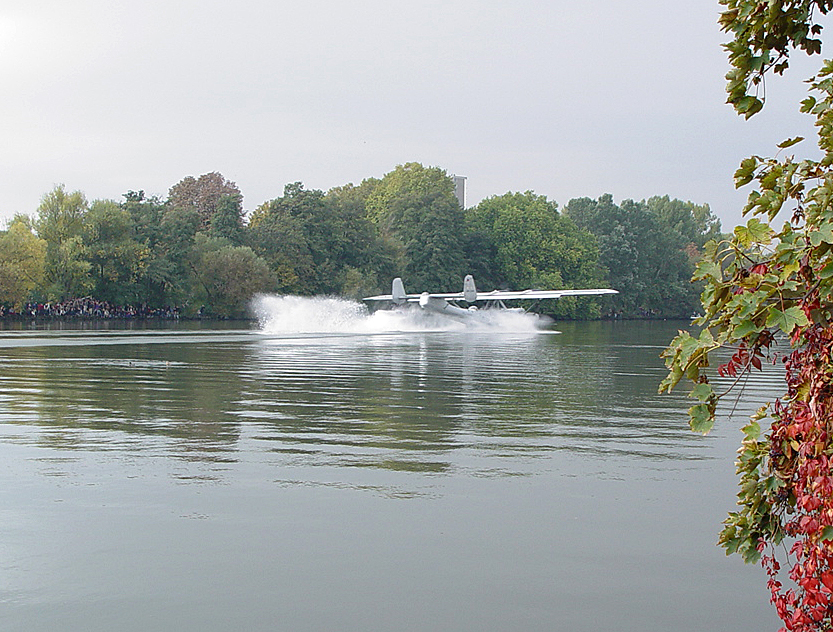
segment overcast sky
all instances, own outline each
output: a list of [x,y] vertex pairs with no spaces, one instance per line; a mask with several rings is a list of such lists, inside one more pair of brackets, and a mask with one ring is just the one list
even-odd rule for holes
[[[738,222],[746,193],[734,191],[731,175],[741,159],[752,153],[772,155],[778,142],[798,134],[812,134],[811,119],[798,113],[804,80],[814,72],[819,58],[795,64],[788,77],[768,81],[766,110],[747,123],[726,106],[723,77],[727,69],[715,0],[617,0],[448,0],[442,1],[220,0],[1,0],[0,11],[0,221],[17,213],[35,214],[40,198],[58,183],[96,198],[119,199],[129,189],[165,197],[170,187],[185,176],[217,171],[240,186],[247,211],[281,194],[286,183],[301,180],[307,188],[323,189],[382,175],[402,163],[416,161],[468,177],[468,205],[490,195],[532,190],[564,205],[573,197],[613,194],[616,201],[662,195],[709,204],[728,229]],[[812,151],[812,138],[790,151]]]

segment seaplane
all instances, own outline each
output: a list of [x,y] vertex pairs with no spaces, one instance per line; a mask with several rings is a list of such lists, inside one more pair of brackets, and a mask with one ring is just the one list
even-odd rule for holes
[[[468,275],[464,277],[463,292],[453,293],[432,293],[410,294],[406,293],[402,279],[398,277],[393,280],[391,294],[366,297],[362,300],[369,302],[389,302],[396,306],[417,303],[422,310],[464,322],[483,322],[489,320],[489,312],[527,313],[522,307],[506,307],[506,301],[529,300],[534,301],[556,299],[568,296],[588,296],[618,294],[616,289],[577,289],[543,290],[529,289],[521,291],[505,290],[494,290],[487,292],[478,292],[473,275]],[[468,303],[467,307],[460,306],[462,302]]]

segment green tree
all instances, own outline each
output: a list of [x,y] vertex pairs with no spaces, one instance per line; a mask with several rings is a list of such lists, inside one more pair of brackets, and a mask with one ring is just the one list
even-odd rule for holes
[[388,241],[391,252],[396,252],[397,266],[411,291],[430,291],[459,289],[465,272],[464,240],[465,217],[454,194],[454,182],[445,171],[436,167],[425,167],[418,163],[407,163],[386,174],[367,198],[368,217],[377,225],[382,239]]
[[[680,332],[664,353],[670,373],[659,388],[668,392],[685,379],[694,384],[690,394],[697,402],[689,410],[692,430],[706,433],[712,428],[718,403],[733,390],[717,386],[709,364],[716,350],[728,350],[729,360],[717,368],[717,375],[736,383],[772,356],[777,341],[792,347],[785,360],[785,393],[771,408],[763,407],[746,426],[737,464],[740,478],[739,509],[728,516],[720,540],[728,553],[739,552],[746,561],[761,560],[768,573],[772,600],[787,629],[805,632],[828,630],[833,626],[833,471],[833,204],[833,61],[824,61],[819,73],[809,81],[810,95],[801,102],[802,111],[815,117],[821,160],[799,159],[785,152],[778,158],[751,157],[744,160],[735,174],[736,187],[754,184],[743,213],[750,218],[727,239],[705,245],[706,258],[698,267],[695,277],[706,284],[701,299],[705,315],[697,321],[701,333]],[[738,113],[748,118],[764,107],[760,89],[766,73],[786,71],[792,49],[817,54],[821,46],[815,12],[827,13],[833,6],[829,0],[795,0],[787,3],[758,0],[722,0],[721,27],[734,38],[726,46],[733,69],[727,74],[729,101]],[[771,225],[778,215],[790,218],[778,230]],[[778,145],[784,151],[802,140],[795,137]],[[789,573],[778,573],[783,562],[789,565]]]
[[377,293],[389,286],[391,280],[396,274],[396,249],[394,244],[382,236],[376,226],[367,216],[367,202],[380,182],[377,178],[364,179],[359,186],[350,184],[334,188],[327,192],[326,201],[333,209],[335,214],[339,219],[343,246],[341,254],[339,271],[337,276],[341,294],[355,298]]
[[708,204],[698,205],[690,201],[686,202],[666,196],[653,196],[645,202],[647,208],[657,219],[669,229],[678,235],[681,243],[693,246],[699,254],[706,242],[721,238],[721,224],[719,219],[712,213]]
[[223,239],[216,239],[198,233],[195,244],[194,285],[194,299],[205,306],[207,313],[225,318],[242,317],[247,316],[251,299],[258,293],[275,291],[275,278],[266,261],[256,255],[251,248],[244,246],[233,246]]
[[224,239],[234,245],[241,245],[244,239],[244,230],[242,200],[242,195],[225,195],[217,200],[216,209],[211,218],[209,234],[213,237]]
[[[559,213],[557,204],[540,195],[529,191],[524,193],[511,193],[487,198],[467,211],[467,226],[485,251],[493,253],[492,282],[497,287],[554,289],[598,287],[604,283],[603,269],[599,265],[599,252],[596,240],[590,232],[580,228],[569,218]],[[599,315],[599,301],[592,299],[563,299],[550,308],[559,316],[587,317]]]
[[284,195],[261,206],[252,214],[248,232],[249,242],[257,253],[268,261],[277,276],[279,291],[303,294],[348,294],[353,295],[376,290],[380,273],[387,276],[392,268],[391,255],[380,238],[377,229],[366,217],[365,202],[375,185],[370,180],[357,187],[350,185],[331,190],[327,195],[318,190],[306,190],[300,182],[286,185]]
[[[608,270],[608,284],[621,293],[615,301],[627,316],[689,317],[698,305],[696,290],[689,283],[696,253],[687,249],[689,237],[684,237],[680,231],[671,227],[648,203],[628,200],[616,205],[611,195],[607,194],[596,200],[585,198],[571,200],[565,209],[565,214],[575,221],[577,225],[593,233],[598,241],[601,262]],[[677,207],[693,209],[694,205],[680,203]]]
[[301,223],[298,219],[272,212],[273,202],[267,202],[258,207],[252,215],[247,233],[247,241],[257,255],[266,261],[276,277],[276,291],[283,293],[302,294],[310,292],[309,287],[310,281],[314,276],[314,264],[306,241]]
[[164,230],[171,227],[171,221],[164,222],[167,208],[164,202],[156,197],[147,198],[142,190],[128,192],[123,196],[126,200],[119,206],[130,215],[133,240],[142,248],[143,256],[138,278],[133,285],[137,301],[154,307],[171,305],[177,302],[171,292],[172,288],[183,283],[176,280],[176,265],[171,260],[165,247],[170,235]]
[[132,221],[130,213],[111,200],[97,200],[92,203],[86,215],[82,232],[82,240],[86,260],[90,263],[90,274],[92,278],[92,292],[96,298],[120,305],[135,303],[140,297],[138,282],[143,274],[149,255],[149,250],[134,239]]
[[194,245],[200,222],[199,213],[193,209],[177,207],[170,207],[165,210],[161,223],[161,238],[155,249],[156,254],[154,266],[147,271],[153,275],[153,281],[156,286],[161,287],[170,304],[182,305],[188,301],[190,294],[190,281],[194,266]]
[[338,237],[336,228],[333,224],[331,209],[325,204],[323,191],[317,190],[306,190],[300,182],[285,185],[284,195],[260,206],[252,215],[250,223],[252,245],[257,253],[269,262],[272,269],[276,272],[280,291],[302,294],[311,294],[333,292],[333,257],[337,256],[331,249]]
[[37,290],[42,288],[44,281],[46,250],[46,241],[34,235],[32,222],[27,216],[16,215],[10,224],[8,230],[0,234],[0,304],[14,306],[18,308],[33,296]]
[[45,279],[46,283],[46,292],[49,298],[58,300],[85,295],[92,288],[89,275],[90,265],[84,257],[82,234],[84,221],[88,208],[87,200],[80,191],[68,193],[63,185],[59,185],[43,197],[38,209],[38,218],[36,225],[37,235],[46,241]]
[[162,240],[162,222],[166,209],[165,203],[157,197],[146,197],[144,191],[139,191],[129,191],[123,195],[124,201],[119,206],[130,215],[133,238],[139,243],[151,249]]
[[556,203],[529,191],[525,193],[509,193],[484,199],[480,204],[468,211],[468,224],[475,230],[485,235],[495,247],[495,260],[501,276],[501,283],[516,288],[541,287],[545,284],[555,289],[598,283],[601,279],[598,264],[598,251],[592,234],[577,227],[572,220],[560,214]]

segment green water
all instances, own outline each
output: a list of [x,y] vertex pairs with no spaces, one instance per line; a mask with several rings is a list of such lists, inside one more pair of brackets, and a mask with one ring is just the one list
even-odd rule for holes
[[779,626],[767,601],[764,574],[714,546],[721,521],[734,504],[733,456],[746,415],[781,387],[776,376],[760,375],[747,386],[746,400],[705,439],[686,430],[686,399],[655,395],[663,369],[657,354],[681,323],[629,322],[561,324],[561,334],[446,331],[290,333],[249,329],[0,330],[0,630],[285,630],[774,630]]

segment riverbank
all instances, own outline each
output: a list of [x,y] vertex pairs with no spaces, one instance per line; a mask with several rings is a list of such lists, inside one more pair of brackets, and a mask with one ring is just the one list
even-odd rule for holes
[[85,297],[60,302],[28,303],[18,310],[12,307],[0,305],[0,320],[139,320],[150,319],[177,320],[181,318],[182,312],[181,308],[168,306],[159,308],[152,308],[146,305],[129,305],[119,306],[89,297]]
[[[189,321],[225,322],[232,320],[247,321],[258,320],[253,316],[240,316],[230,318],[209,314],[201,307],[195,311],[191,308],[171,306],[157,307],[150,307],[146,305],[117,305],[89,297],[85,297],[58,302],[28,303],[19,309],[0,304],[0,324],[15,323],[39,324],[44,323],[111,322],[134,322],[151,323]],[[610,321],[629,320],[666,320],[652,311],[644,310],[638,315],[624,318],[621,311],[612,310],[597,319]],[[559,318],[549,315],[554,320],[561,322],[575,320],[567,318]]]

